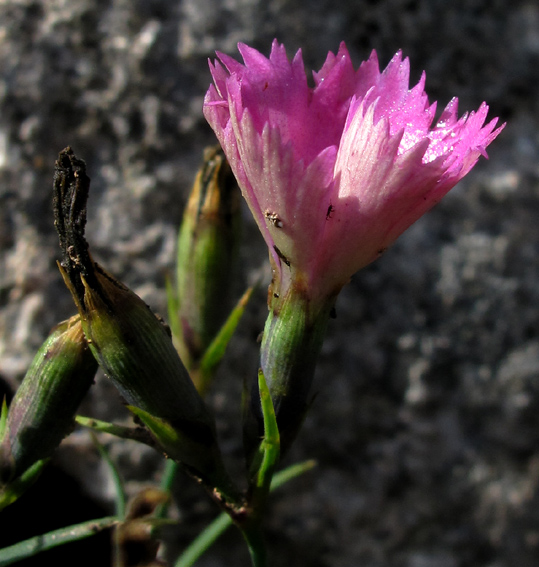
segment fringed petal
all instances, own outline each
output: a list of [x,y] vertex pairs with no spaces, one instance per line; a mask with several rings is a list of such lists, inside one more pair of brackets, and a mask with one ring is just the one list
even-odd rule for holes
[[204,114],[217,135],[277,266],[287,265],[290,274],[300,274],[314,296],[335,293],[355,271],[372,261],[405,230],[444,196],[474,165],[505,125],[496,128],[497,119],[485,124],[489,107],[484,103],[475,111],[458,118],[458,100],[452,98],[433,127],[436,103],[430,104],[425,89],[425,73],[414,87],[409,88],[410,62],[399,51],[381,73],[376,51],[354,71],[349,53],[343,42],[336,55],[329,53],[320,71],[313,73],[314,88],[308,86],[301,50],[290,61],[283,46],[274,40],[269,58],[245,44],[238,45],[244,64],[224,54],[218,54],[219,60],[209,66],[214,81],[205,97]]

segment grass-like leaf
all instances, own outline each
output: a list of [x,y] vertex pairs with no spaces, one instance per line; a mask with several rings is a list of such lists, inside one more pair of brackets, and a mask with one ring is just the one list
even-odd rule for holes
[[4,434],[6,430],[7,421],[8,413],[8,408],[5,396],[2,403],[2,407],[0,415],[0,442],[3,438]]
[[244,293],[237,303],[218,333],[209,346],[204,354],[200,364],[201,391],[204,392],[207,386],[206,385],[211,379],[217,367],[224,355],[229,342],[233,335],[256,286],[250,286]]
[[98,440],[96,436],[92,432],[92,440],[108,467],[115,489],[115,505],[117,518],[124,520],[126,512],[126,499],[123,481],[119,472],[109,455],[108,452]]
[[118,519],[112,516],[89,521],[55,530],[43,535],[36,536],[9,547],[0,550],[0,567],[6,566],[57,546],[89,537],[95,535],[103,530],[111,527],[117,523]]
[[22,474],[14,480],[9,482],[0,489],[0,510],[13,503],[29,488],[33,485],[40,475],[44,467],[50,459],[43,459],[35,463]]

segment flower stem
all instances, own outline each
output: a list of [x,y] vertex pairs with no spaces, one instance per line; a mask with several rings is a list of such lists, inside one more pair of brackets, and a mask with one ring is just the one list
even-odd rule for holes
[[242,533],[247,544],[250,553],[252,565],[254,567],[266,567],[267,563],[267,559],[266,548],[259,523],[254,523],[249,526],[242,528]]

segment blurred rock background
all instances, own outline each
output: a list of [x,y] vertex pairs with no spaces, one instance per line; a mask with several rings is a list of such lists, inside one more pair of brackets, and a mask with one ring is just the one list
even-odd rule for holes
[[[173,267],[176,231],[203,148],[216,140],[201,113],[203,97],[211,80],[206,61],[217,49],[237,57],[236,42],[243,41],[267,54],[274,37],[285,44],[291,57],[301,46],[307,67],[317,70],[344,39],[357,66],[376,47],[383,67],[399,48],[410,58],[414,83],[425,69],[430,100],[439,100],[439,111],[454,96],[459,96],[461,112],[475,110],[484,99],[508,127],[489,149],[490,162],[483,160],[437,207],[410,229],[384,257],[357,275],[339,298],[336,320],[331,323],[317,373],[318,397],[287,463],[315,457],[319,468],[275,494],[266,524],[274,564],[310,567],[529,567],[539,564],[539,137],[537,131],[539,100],[539,6],[535,0],[268,0],[4,0],[0,4],[0,377],[6,390],[14,390],[51,326],[75,312],[55,264],[59,251],[51,211],[51,183],[55,156],[68,144],[86,161],[92,181],[87,234],[95,257],[161,313],[165,313],[164,276]],[[252,376],[257,364],[256,338],[266,317],[264,289],[252,302],[210,396],[231,468],[241,472],[240,395],[243,380]],[[109,514],[113,489],[86,432],[77,432],[64,443],[55,458],[56,474],[75,478],[81,490]],[[180,523],[173,545],[183,548],[215,515],[215,508],[192,482],[183,476],[178,481]],[[160,477],[160,462],[150,450],[108,440],[109,446],[132,490]],[[16,511],[29,504],[38,520],[35,533],[67,497],[38,483],[33,492],[3,514],[16,542],[29,522]],[[238,292],[262,274],[269,281],[265,245],[246,213]],[[114,389],[101,377],[80,412],[107,420],[126,417]],[[197,563],[202,567],[245,565],[249,562],[240,536],[232,531]],[[65,564],[108,564],[71,543]],[[48,491],[50,502],[42,507],[33,499]],[[55,527],[70,523],[59,514]]]

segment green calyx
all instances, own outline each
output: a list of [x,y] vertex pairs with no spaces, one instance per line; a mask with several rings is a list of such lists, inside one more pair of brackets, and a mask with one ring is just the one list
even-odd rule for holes
[[[309,397],[317,360],[322,344],[328,321],[335,302],[334,296],[323,301],[313,301],[302,283],[297,281],[291,283],[284,295],[273,297],[270,303],[270,312],[266,321],[262,340],[260,365],[265,377],[274,407],[281,438],[281,452],[285,453],[297,434],[309,405]],[[252,387],[245,433],[248,454],[252,454],[252,446],[255,430],[259,437],[263,430],[258,387]]]
[[83,277],[83,284],[85,290],[82,307],[82,324],[95,358],[128,402],[159,418],[173,420],[180,417],[185,420],[203,423],[213,429],[213,420],[206,409],[175,349],[166,327],[140,298],[97,266],[95,266],[99,290],[91,289]]
[[4,433],[0,448],[0,456],[2,467],[2,476],[4,480],[18,476],[37,461],[49,457],[60,441],[73,430],[75,412],[92,383],[97,369],[97,363],[89,348],[78,315],[56,326],[37,353],[10,406]]

